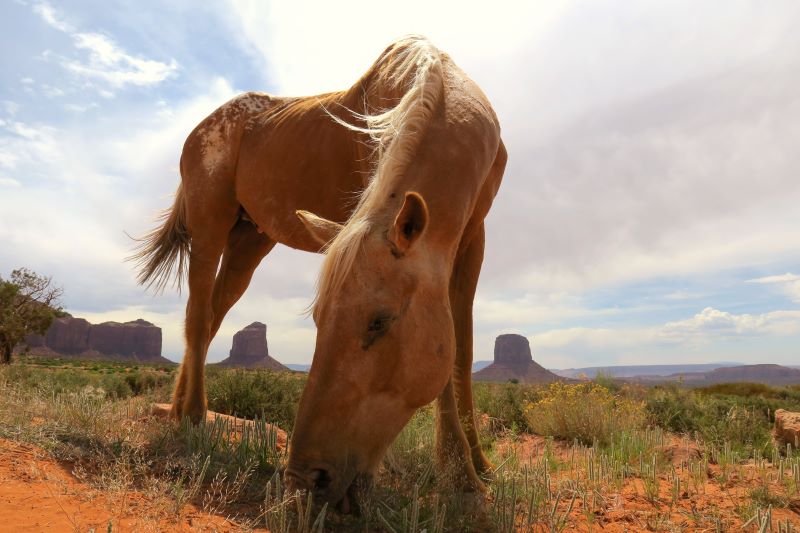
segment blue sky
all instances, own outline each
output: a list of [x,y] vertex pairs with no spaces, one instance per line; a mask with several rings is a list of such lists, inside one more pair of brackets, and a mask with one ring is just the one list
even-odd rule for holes
[[[800,172],[795,157],[800,133],[800,5],[795,2],[625,2],[621,1],[514,3],[410,3],[398,4],[302,2],[46,2],[6,0],[0,13],[0,274],[22,265],[53,276],[64,288],[66,309],[94,321],[145,318],[164,328],[164,355],[180,359],[184,294],[150,295],[135,285],[133,267],[123,261],[132,246],[127,236],[145,233],[178,184],[177,164],[184,138],[203,117],[240,91],[257,90],[280,94],[311,94],[348,87],[393,38],[412,32],[427,34],[481,85],[498,111],[511,160],[487,225],[489,242],[475,307],[476,359],[490,359],[495,335],[513,331],[530,337],[535,359],[552,368],[593,365],[731,361],[799,364],[800,316]],[[247,294],[227,318],[209,353],[210,362],[225,357],[234,332],[256,319],[268,324],[271,352],[283,362],[310,362],[316,331],[303,312],[313,295],[320,257],[280,247],[264,261]]]

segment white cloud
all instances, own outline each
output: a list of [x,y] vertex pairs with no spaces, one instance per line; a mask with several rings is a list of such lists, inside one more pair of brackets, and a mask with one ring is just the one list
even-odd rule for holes
[[789,273],[769,276],[748,280],[746,281],[749,283],[766,284],[775,285],[795,303],[800,303],[800,275]]
[[[17,180],[10,178],[0,177],[0,187],[18,187],[21,185]],[[2,154],[0,154],[0,163],[2,163]]]
[[789,282],[800,281],[800,275],[790,273],[786,273],[781,275],[774,275],[768,276],[747,280],[748,283],[759,283],[763,284],[776,283],[784,283]]
[[80,75],[105,81],[114,87],[119,88],[129,84],[140,86],[154,85],[163,81],[175,73],[179,64],[173,59],[168,63],[147,59],[138,58],[127,53],[119,47],[107,36],[95,33],[78,33],[73,35],[76,48],[89,51],[89,62],[83,62],[68,60],[63,60],[62,65],[69,70]]
[[74,31],[74,29],[72,25],[62,19],[52,6],[47,3],[43,2],[32,5],[34,12],[40,16],[45,23],[58,30],[67,33]]
[[[61,65],[68,70],[82,77],[103,81],[116,89],[127,85],[144,86],[156,85],[176,73],[179,64],[172,58],[169,63],[138,57],[128,53],[108,36],[99,33],[78,31],[71,25],[60,19],[54,8],[45,2],[33,6],[34,11],[50,26],[69,35],[72,39],[76,49],[88,52],[88,60],[75,60],[61,57]],[[100,94],[105,97],[114,96],[108,89],[99,89]],[[54,88],[45,92],[53,96],[53,92],[62,90]]]
[[707,307],[690,319],[666,323],[658,333],[658,338],[674,342],[700,341],[708,342],[722,338],[731,338],[754,335],[792,335],[800,332],[800,311],[776,311],[760,314],[736,314]]

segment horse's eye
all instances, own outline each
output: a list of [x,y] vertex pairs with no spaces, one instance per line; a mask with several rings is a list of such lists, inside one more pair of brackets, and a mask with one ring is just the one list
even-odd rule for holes
[[379,332],[385,330],[389,323],[389,317],[385,316],[378,316],[373,319],[369,324],[367,328],[369,332]]
[[367,326],[367,331],[362,340],[362,349],[366,350],[387,332],[394,318],[388,313],[379,313],[373,317]]

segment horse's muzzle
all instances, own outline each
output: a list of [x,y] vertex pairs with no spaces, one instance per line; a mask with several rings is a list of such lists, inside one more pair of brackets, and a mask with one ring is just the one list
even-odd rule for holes
[[312,494],[315,502],[319,504],[326,502],[344,514],[348,514],[352,512],[358,513],[362,502],[372,485],[372,477],[364,473],[353,473],[345,477],[329,468],[299,468],[290,464],[283,475],[288,492],[304,491]]

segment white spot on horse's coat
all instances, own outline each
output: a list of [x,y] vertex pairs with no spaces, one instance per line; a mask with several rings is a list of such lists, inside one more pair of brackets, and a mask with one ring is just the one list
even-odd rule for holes
[[231,135],[234,126],[244,118],[266,111],[269,107],[270,97],[264,93],[249,92],[236,97],[221,106],[215,114],[202,129],[198,131],[201,141],[201,154],[204,167],[208,173],[213,173],[228,159],[230,151]]
[[202,132],[202,139],[201,152],[203,165],[208,173],[213,173],[227,158],[229,151],[229,124],[225,121],[220,121],[219,125],[212,125]]
[[232,100],[231,103],[239,104],[240,107],[245,111],[251,114],[260,113],[267,110],[270,103],[270,99],[268,95],[264,93],[248,92],[237,97]]

